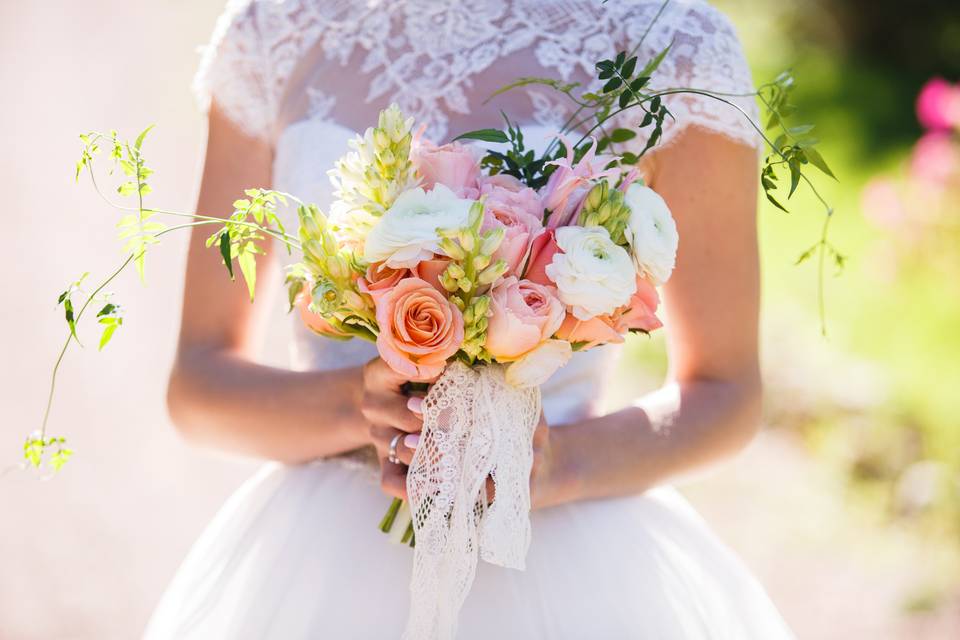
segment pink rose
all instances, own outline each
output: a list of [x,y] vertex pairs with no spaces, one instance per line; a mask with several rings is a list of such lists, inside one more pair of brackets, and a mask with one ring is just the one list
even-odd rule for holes
[[662,327],[662,322],[655,314],[660,302],[658,293],[652,283],[645,278],[637,276],[637,290],[625,309],[621,310],[620,324],[624,331],[634,330],[648,333]]
[[405,268],[399,269],[393,269],[381,263],[374,263],[369,265],[365,275],[357,280],[357,286],[360,291],[369,295],[373,298],[375,304],[384,294],[395,286],[402,279],[410,274],[409,270]]
[[451,261],[448,257],[442,256],[435,256],[434,258],[420,261],[412,270],[413,275],[423,280],[445,295],[447,294],[439,279]]
[[544,285],[553,285],[552,281],[546,274],[545,269],[552,261],[555,254],[560,251],[556,242],[554,229],[547,229],[540,233],[532,242],[528,263],[523,278]]
[[507,274],[518,275],[527,257],[532,239],[542,231],[542,205],[535,191],[526,187],[514,191],[487,183],[481,187],[481,194],[486,196],[484,230],[501,227],[505,230],[504,239],[492,257],[494,261],[504,259],[508,265]]
[[416,170],[422,179],[421,183],[425,190],[430,190],[437,184],[444,184],[461,198],[475,198],[479,192],[478,181],[480,174],[480,168],[476,152],[471,148],[456,142],[438,146],[429,141],[418,136],[411,151],[411,160]]
[[548,339],[557,331],[564,319],[565,308],[557,297],[555,288],[508,276],[490,290],[491,305],[485,347],[490,354],[502,362],[516,360]]
[[410,277],[402,280],[378,300],[376,306],[376,315],[379,331],[376,344],[380,356],[395,371],[411,380],[432,380],[443,372],[447,359],[454,355],[462,345],[464,337],[464,324],[461,312],[430,284],[418,278]]
[[478,181],[481,189],[481,193],[485,193],[491,188],[496,187],[514,192],[518,192],[524,189],[528,188],[524,183],[514,176],[503,173],[491,175],[481,175]]
[[644,278],[637,277],[637,291],[627,305],[608,315],[597,316],[587,321],[580,321],[571,314],[567,314],[562,324],[556,333],[558,338],[574,343],[582,342],[588,344],[583,348],[590,348],[601,344],[620,343],[624,341],[623,336],[630,330],[650,332],[661,327],[662,323],[655,314],[659,301],[659,297],[654,286]]

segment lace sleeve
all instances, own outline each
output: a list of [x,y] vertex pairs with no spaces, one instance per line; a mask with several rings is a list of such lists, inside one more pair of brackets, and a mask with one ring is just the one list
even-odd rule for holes
[[[718,10],[704,2],[678,3],[679,11],[668,19],[655,24],[644,43],[645,55],[654,55],[672,43],[671,49],[652,79],[652,86],[658,89],[683,88],[704,90],[725,96],[734,106],[704,95],[692,94],[678,94],[665,97],[664,101],[674,117],[666,119],[661,144],[667,144],[684,128],[695,125],[717,132],[746,145],[759,148],[763,141],[749,121],[757,123],[759,115],[755,98],[749,95],[754,92],[752,77],[736,32],[729,19]],[[637,111],[626,112],[623,124],[636,124]]]
[[207,111],[212,100],[216,100],[218,106],[230,120],[240,127],[243,132],[257,139],[269,139],[274,120],[274,105],[269,89],[269,69],[257,17],[257,3],[252,0],[230,0],[216,24],[209,44],[202,48],[201,61],[193,83],[193,89],[201,109]]

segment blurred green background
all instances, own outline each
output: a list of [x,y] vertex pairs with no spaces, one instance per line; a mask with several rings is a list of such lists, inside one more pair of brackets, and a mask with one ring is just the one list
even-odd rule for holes
[[[869,549],[867,563],[884,567],[899,553],[913,569],[886,578],[903,583],[890,603],[907,625],[901,637],[957,637],[960,530],[960,239],[959,90],[954,89],[954,128],[940,136],[954,151],[930,161],[946,174],[932,184],[911,171],[914,144],[925,134],[914,109],[917,95],[931,78],[960,79],[960,3],[853,0],[717,0],[738,27],[758,85],[790,67],[797,77],[795,122],[814,122],[823,153],[840,181],[814,177],[837,212],[831,228],[832,241],[849,259],[839,275],[828,267],[826,282],[827,337],[819,335],[816,260],[795,267],[796,257],[818,239],[823,211],[802,187],[785,214],[764,203],[760,218],[764,276],[763,339],[766,388],[766,421],[775,436],[789,442],[812,459],[815,473],[835,495],[841,513],[826,527],[841,537],[849,533],[851,548]],[[662,338],[632,344],[633,362],[658,372],[665,367]],[[876,207],[898,212],[896,224],[878,224]],[[885,185],[873,199],[868,197],[873,182]],[[798,473],[792,480],[805,483],[810,478]],[[936,212],[928,200],[936,189]]]

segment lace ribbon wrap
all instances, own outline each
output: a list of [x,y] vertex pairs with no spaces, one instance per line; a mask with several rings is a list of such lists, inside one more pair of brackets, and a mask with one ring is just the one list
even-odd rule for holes
[[[458,614],[472,586],[479,558],[494,565],[523,570],[531,538],[529,481],[533,459],[533,436],[541,411],[540,388],[517,388],[506,382],[502,365],[488,365],[472,369],[459,362],[450,364],[424,400],[421,438],[408,472],[407,487],[415,534],[414,564],[410,588],[411,604],[404,640],[453,640],[456,632]],[[493,478],[496,499],[488,505],[486,487],[488,476]]]

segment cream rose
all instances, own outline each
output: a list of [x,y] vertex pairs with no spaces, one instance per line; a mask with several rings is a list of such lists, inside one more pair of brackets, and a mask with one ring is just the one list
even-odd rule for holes
[[561,367],[569,361],[573,353],[570,343],[564,340],[547,340],[518,360],[509,365],[505,373],[506,380],[511,385],[522,388],[535,387],[543,384]]
[[571,308],[571,313],[579,320],[588,320],[599,315],[612,313],[617,308],[627,304],[636,291],[636,272],[630,256],[624,248],[613,243],[607,230],[601,227],[561,227],[556,230],[556,242],[559,249],[545,270],[547,276],[556,283],[561,301]]
[[441,253],[437,230],[443,228],[462,228],[467,224],[470,208],[474,201],[460,198],[446,186],[438,184],[429,192],[418,187],[407,191],[400,195],[370,231],[364,244],[364,259],[369,263],[381,262],[388,267],[395,269],[415,267],[420,261],[433,258],[434,254]]
[[661,285],[668,280],[674,267],[679,238],[675,222],[667,205],[661,196],[648,187],[635,183],[628,188],[624,200],[632,211],[624,234],[630,245],[634,262],[639,273],[648,275],[655,285]]

